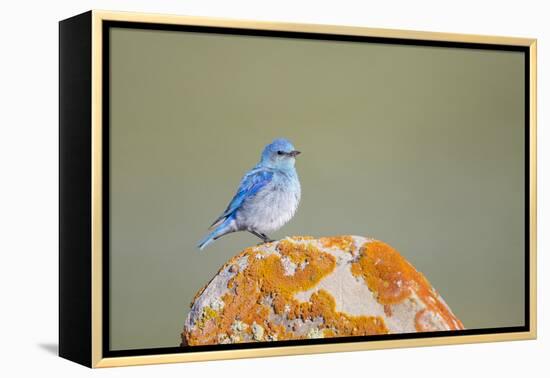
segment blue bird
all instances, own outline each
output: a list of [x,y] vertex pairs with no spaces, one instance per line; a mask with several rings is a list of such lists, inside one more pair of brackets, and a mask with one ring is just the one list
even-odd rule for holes
[[224,212],[216,219],[210,227],[212,231],[198,243],[198,247],[201,251],[208,245],[219,238],[227,234],[238,231],[248,231],[261,239],[265,243],[273,241],[266,235],[279,229],[293,217],[297,209],[301,195],[301,189],[299,179],[295,167],[295,158],[300,152],[295,149],[291,142],[280,137],[266,146],[262,152],[260,162],[243,176],[236,193]]

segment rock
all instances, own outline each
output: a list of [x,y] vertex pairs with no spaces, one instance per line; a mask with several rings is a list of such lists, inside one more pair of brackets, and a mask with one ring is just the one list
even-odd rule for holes
[[310,237],[295,237],[248,248],[225,264],[208,284],[195,295],[182,335],[184,345],[199,345],[315,338],[452,330],[464,329],[462,325],[425,277],[390,246],[380,241],[356,236],[338,236],[315,239]]

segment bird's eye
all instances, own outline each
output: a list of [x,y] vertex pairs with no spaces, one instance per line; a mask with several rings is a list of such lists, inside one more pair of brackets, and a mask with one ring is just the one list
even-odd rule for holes
[[277,151],[278,156],[279,155],[283,155],[285,153],[282,151]]

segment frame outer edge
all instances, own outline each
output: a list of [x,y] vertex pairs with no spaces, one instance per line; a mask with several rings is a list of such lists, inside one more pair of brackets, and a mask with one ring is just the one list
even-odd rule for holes
[[92,280],[92,350],[92,367],[97,367],[102,357],[102,348],[103,344],[102,335],[102,223],[102,19],[96,11],[92,11],[92,104],[92,123],[91,127],[92,139],[92,250],[91,258]]
[[[536,73],[537,39],[526,38],[387,29],[315,24],[301,24],[218,18],[93,10],[92,15],[92,247],[92,368],[137,365],[247,358],[335,352],[344,352],[405,347],[414,347],[537,339],[536,255],[537,221],[536,206],[537,184],[536,119],[537,102]],[[102,268],[102,37],[102,22],[111,20],[118,21],[226,27],[250,29],[294,31],[317,33],[340,34],[392,38],[507,45],[528,47],[530,56],[530,164],[530,246],[530,331],[525,332],[455,336],[419,339],[386,340],[373,342],[356,342],[336,344],[244,349],[202,352],[102,358]]]
[[275,347],[269,348],[240,349],[219,351],[150,355],[104,358],[95,366],[100,368],[111,367],[190,362],[200,362],[204,361],[270,357],[281,356],[315,354],[342,352],[350,352],[402,348],[435,346],[508,341],[516,341],[530,339],[525,332],[456,336],[416,339],[388,340],[372,342],[355,342],[335,344]]
[[530,245],[530,271],[530,335],[533,339],[537,339],[537,40],[533,39],[529,47],[530,61],[530,104],[529,108],[530,116],[530,192]]
[[176,25],[181,24],[201,26],[209,26],[233,28],[305,32],[327,34],[363,36],[434,41],[462,42],[488,44],[497,44],[530,47],[535,40],[534,38],[453,33],[382,28],[372,28],[360,26],[335,25],[325,24],[280,22],[245,19],[224,18],[147,13],[94,10],[93,13],[105,20],[135,22],[169,24]]

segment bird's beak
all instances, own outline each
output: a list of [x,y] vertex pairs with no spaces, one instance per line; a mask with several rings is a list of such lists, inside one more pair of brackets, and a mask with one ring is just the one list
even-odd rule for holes
[[289,154],[290,156],[295,157],[300,154],[301,154],[301,152],[296,150],[292,151]]

